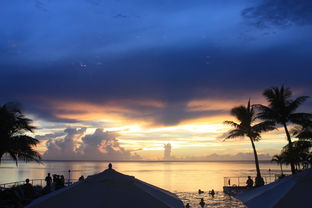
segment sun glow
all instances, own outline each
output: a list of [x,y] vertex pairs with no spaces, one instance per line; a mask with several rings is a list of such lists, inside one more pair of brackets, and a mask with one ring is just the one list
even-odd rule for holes
[[[80,128],[85,126],[86,130],[84,135],[92,133],[98,128],[114,133],[121,147],[138,154],[144,159],[162,158],[164,149],[164,144],[170,143],[172,147],[172,154],[180,156],[208,155],[214,153],[222,153],[231,151],[246,152],[250,152],[250,146],[249,141],[243,138],[238,138],[234,140],[230,140],[224,141],[224,134],[231,128],[223,124],[224,121],[233,119],[228,112],[230,108],[236,105],[236,101],[214,100],[194,100],[189,102],[186,108],[186,112],[196,112],[215,110],[220,112],[209,116],[203,116],[199,115],[190,119],[186,118],[174,125],[166,126],[155,122],[155,119],[151,116],[142,115],[141,110],[147,107],[150,111],[162,109],[166,108],[166,104],[162,102],[151,100],[145,100],[133,101],[127,100],[128,103],[116,102],[108,102],[101,104],[95,104],[80,102],[52,102],[55,114],[57,118],[77,120],[77,123],[67,124],[67,126]],[[263,138],[267,144],[257,143],[259,151],[263,151],[271,145],[270,151],[281,147],[280,137],[284,135],[280,132],[263,134]],[[44,134],[49,132],[44,126],[50,126],[50,123],[38,121],[37,124],[43,127],[36,133]],[[38,147],[42,153],[46,150],[46,144],[47,140],[43,140]],[[58,126],[50,130],[50,132],[64,130],[65,129]],[[81,137],[74,138],[77,143],[82,143]],[[145,114],[150,115],[148,109]]]

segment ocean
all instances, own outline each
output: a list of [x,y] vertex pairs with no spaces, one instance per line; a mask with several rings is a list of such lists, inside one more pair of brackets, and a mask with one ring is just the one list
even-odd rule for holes
[[[241,177],[241,182],[243,179],[243,185],[248,175],[255,176],[255,166],[253,161],[217,162],[152,162],[148,162],[113,162],[113,169],[125,174],[134,176],[139,179],[175,193],[180,197],[183,202],[190,203],[192,207],[200,207],[198,205],[200,198],[204,198],[207,204],[216,207],[244,207],[239,201],[234,198],[223,194],[222,189],[223,185],[229,181],[224,179],[224,177],[232,177],[231,184],[237,184],[236,177]],[[7,183],[17,181],[23,181],[27,178],[32,179],[43,179],[49,173],[53,174],[64,175],[66,179],[77,179],[82,175],[86,176],[101,172],[107,168],[108,162],[92,161],[46,161],[42,164],[34,163],[19,163],[18,168],[13,161],[2,161],[0,168],[0,183]],[[267,176],[270,180],[274,180],[274,175],[280,173],[279,166],[268,162],[261,162],[260,166],[262,174]],[[213,188],[217,193],[215,197],[211,197],[207,192]],[[198,189],[204,190],[204,194],[198,194]]]

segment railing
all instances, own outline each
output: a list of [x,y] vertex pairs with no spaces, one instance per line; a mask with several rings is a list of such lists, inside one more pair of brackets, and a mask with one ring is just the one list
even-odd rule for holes
[[[238,177],[224,177],[224,186],[234,186],[242,187],[246,186],[246,182],[248,178],[248,176],[240,176]],[[269,175],[262,175],[262,177],[264,180],[265,184],[268,184],[273,182],[277,180],[279,176],[278,174],[273,174]],[[251,176],[252,180],[255,181],[256,176]]]
[[[1,190],[13,187],[13,186],[17,186],[22,185],[26,183],[25,181],[15,181],[17,182],[13,182],[0,184],[0,190]],[[42,187],[46,185],[45,179],[30,179],[29,182],[30,183],[34,186],[40,186]],[[72,184],[78,181],[78,179],[68,179],[66,180],[65,181],[65,186],[71,185]]]

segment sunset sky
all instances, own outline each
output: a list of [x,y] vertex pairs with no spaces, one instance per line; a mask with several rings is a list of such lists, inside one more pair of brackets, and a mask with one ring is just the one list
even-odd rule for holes
[[[33,119],[37,129],[34,136],[41,141],[38,148],[46,159],[163,159],[164,144],[170,143],[172,147],[171,154],[173,159],[205,159],[207,155],[217,154],[216,158],[222,155],[238,154],[237,158],[251,152],[251,145],[247,139],[238,139],[231,141],[224,141],[224,134],[229,128],[223,125],[223,120],[233,120],[229,113],[232,107],[246,103],[250,97],[252,103],[267,104],[262,95],[263,89],[284,85],[291,88],[295,97],[303,95],[312,96],[312,0],[196,0],[160,0],[156,1],[136,0],[127,1],[115,0],[28,0],[3,0],[0,9],[0,90],[0,105],[10,101],[19,102],[27,116]],[[278,154],[281,147],[287,143],[283,130],[263,134],[263,140],[256,144],[260,154]],[[312,112],[311,98],[298,111]]]

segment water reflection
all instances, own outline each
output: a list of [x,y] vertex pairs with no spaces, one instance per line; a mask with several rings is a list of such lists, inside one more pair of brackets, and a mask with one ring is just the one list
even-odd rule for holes
[[[195,192],[199,189],[206,191],[213,189],[216,190],[221,191],[223,186],[225,176],[242,176],[255,175],[254,164],[253,162],[114,162],[112,167],[116,170],[127,175],[132,175],[139,179],[171,191],[178,192]],[[68,170],[71,170],[70,175],[71,179],[77,179],[82,175],[86,176],[101,172],[107,168],[108,162],[90,162],[68,161],[48,161],[43,164],[31,163],[20,163],[18,167],[15,166],[15,163],[4,160],[0,167],[0,183],[3,183],[17,181],[23,181],[25,178],[36,179],[46,178],[47,173],[62,175],[64,175],[67,180],[69,176]],[[268,169],[271,169],[271,174],[279,173],[279,167],[274,164],[268,163],[261,163],[262,173],[269,175]]]

